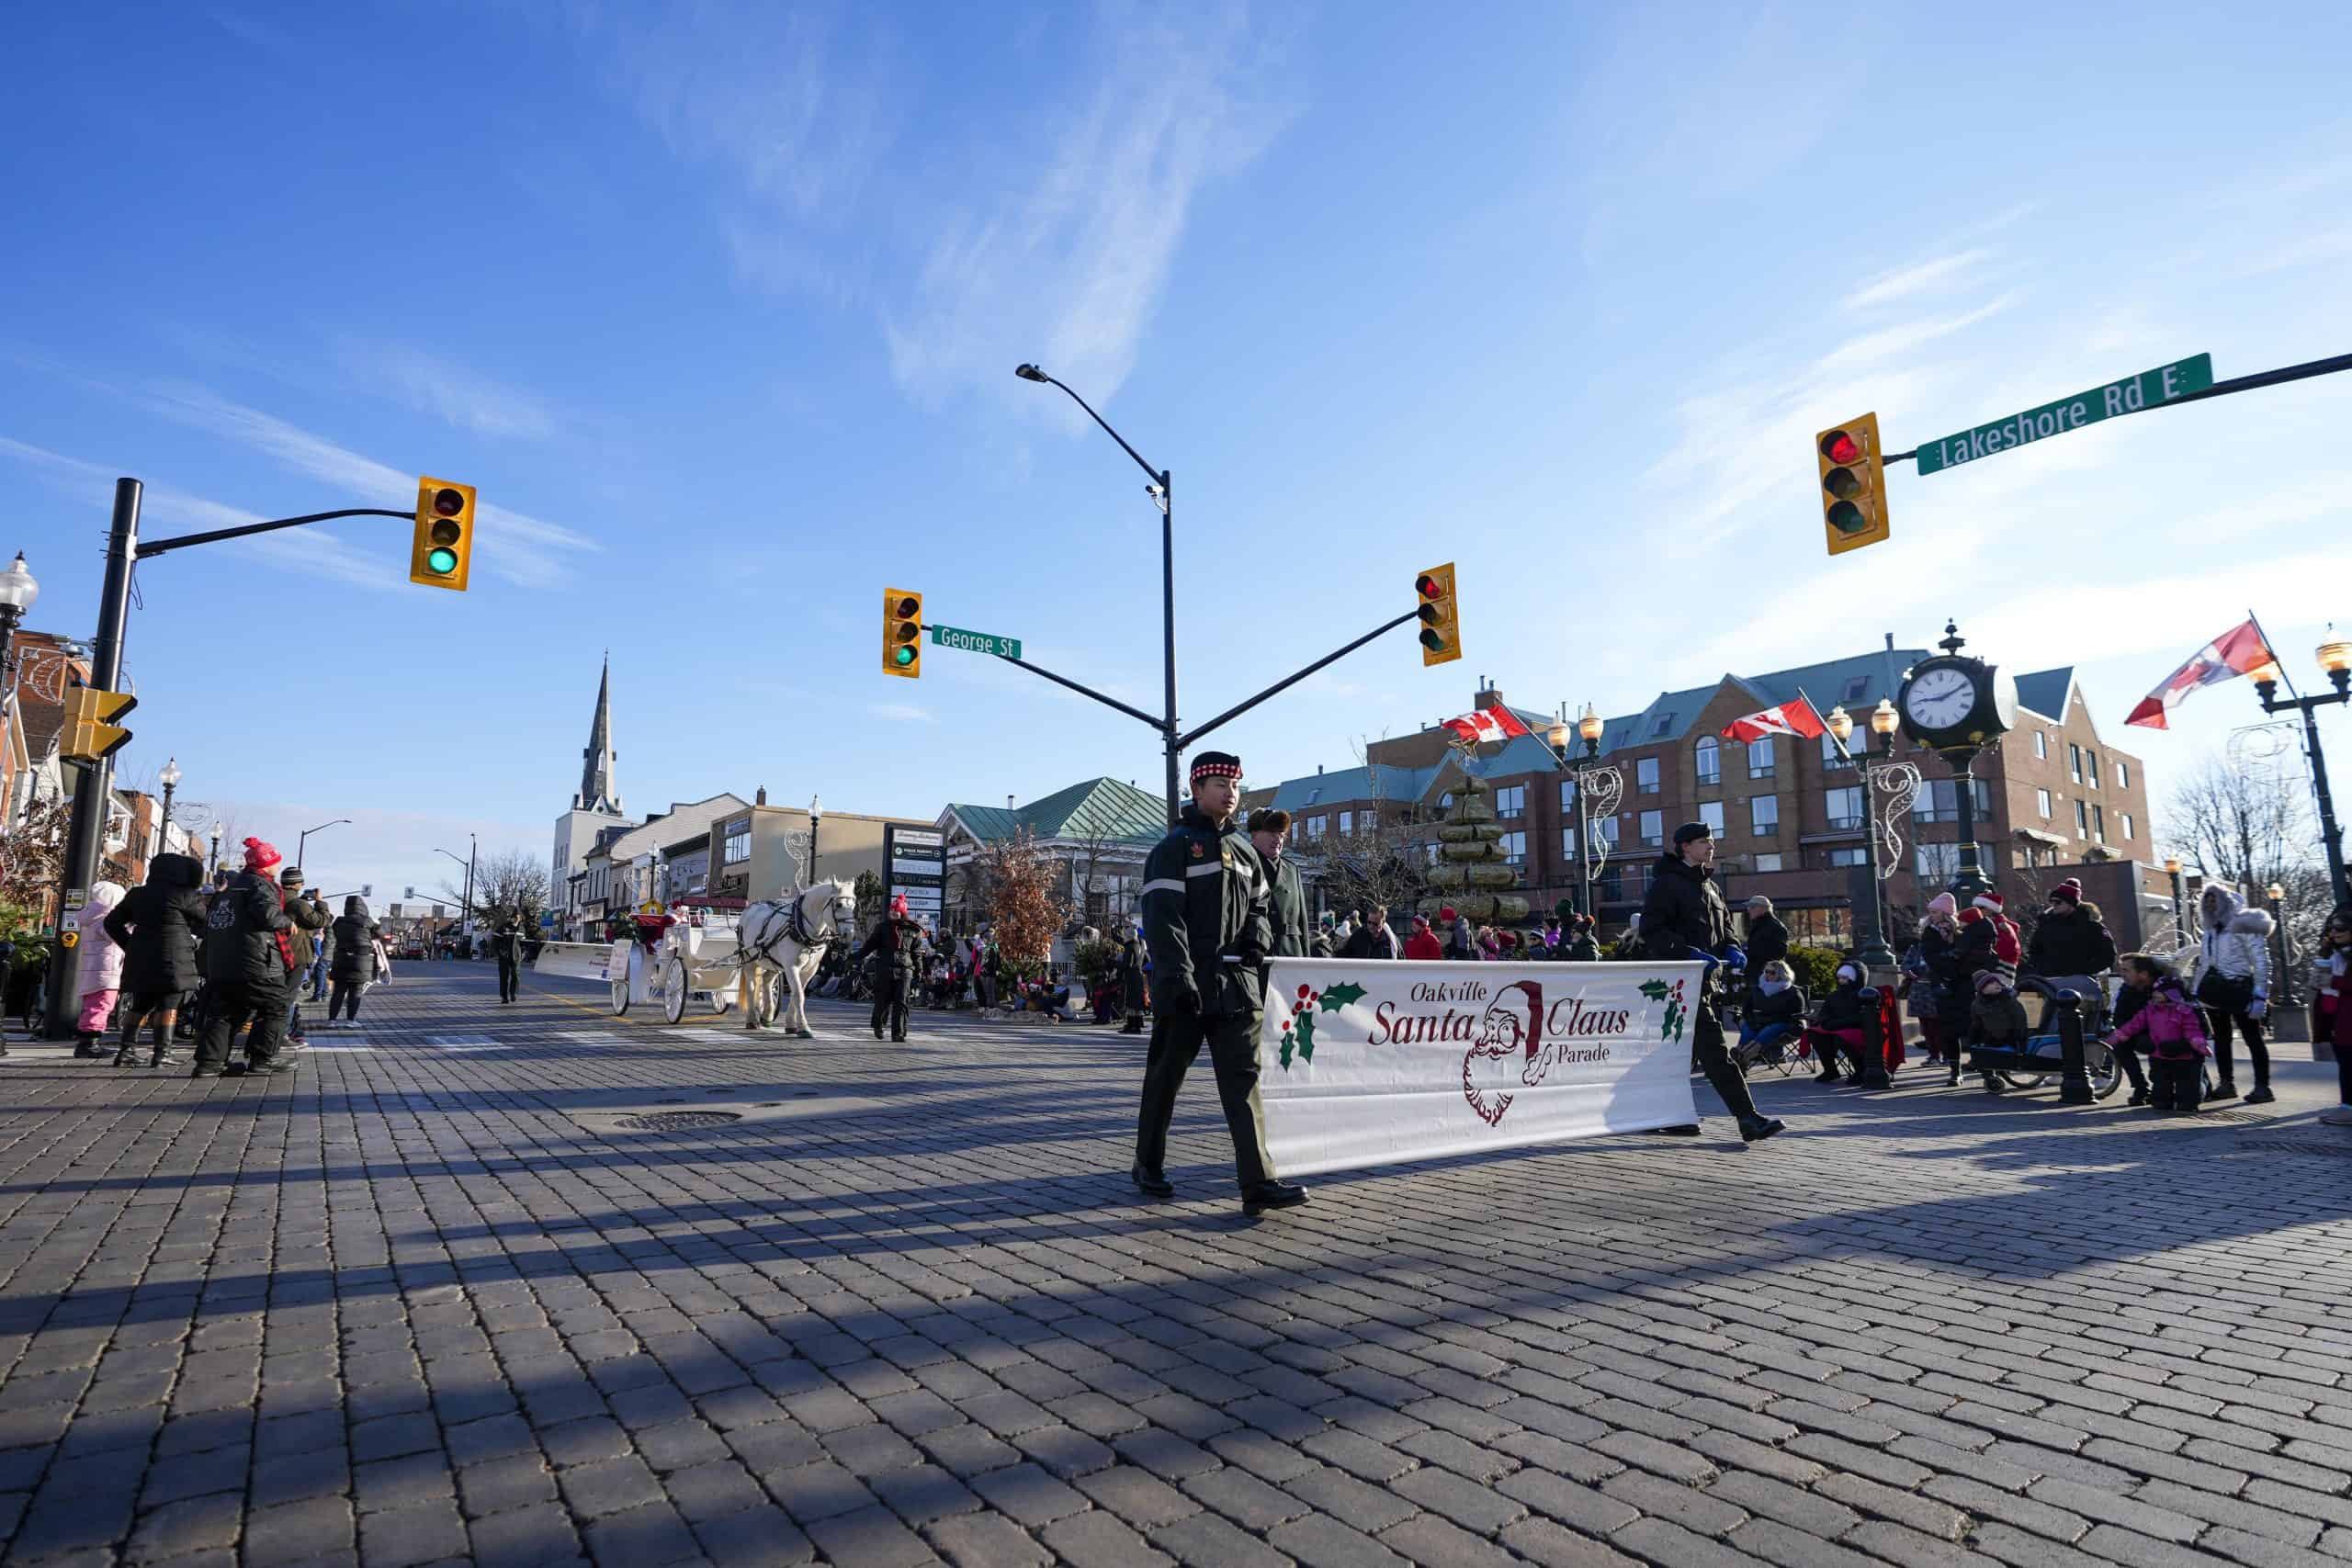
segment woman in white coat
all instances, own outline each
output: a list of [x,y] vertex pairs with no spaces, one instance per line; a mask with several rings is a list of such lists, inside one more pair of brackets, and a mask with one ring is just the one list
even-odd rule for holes
[[88,901],[79,913],[79,957],[75,988],[80,1003],[76,1027],[77,1034],[76,1057],[112,1059],[113,1052],[98,1043],[99,1036],[106,1033],[119,996],[124,962],[123,949],[105,931],[104,921],[124,897],[124,887],[110,881],[97,881],[89,889]]
[[2211,1099],[2236,1098],[2232,1049],[2233,1029],[2244,1037],[2254,1077],[2254,1086],[2244,1095],[2245,1104],[2267,1103],[2276,1099],[2269,1087],[2269,1060],[2263,1034],[2271,976],[2270,942],[2276,923],[2267,912],[2249,906],[2236,890],[2222,883],[2208,883],[2200,897],[2201,942],[2192,994],[2205,1010],[2214,1051],[2214,1069],[2219,1081]]

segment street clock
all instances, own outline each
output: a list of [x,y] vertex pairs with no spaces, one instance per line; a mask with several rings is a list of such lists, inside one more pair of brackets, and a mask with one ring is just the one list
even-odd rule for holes
[[1996,740],[2014,725],[2018,706],[2015,679],[1986,661],[1959,652],[1964,643],[1950,622],[1946,637],[1938,644],[1945,652],[1922,660],[1906,672],[1896,700],[1905,732],[1914,740],[1942,753],[1972,751]]

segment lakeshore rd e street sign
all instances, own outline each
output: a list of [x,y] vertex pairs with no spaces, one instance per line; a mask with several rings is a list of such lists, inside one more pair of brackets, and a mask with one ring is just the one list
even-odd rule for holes
[[2211,354],[2202,354],[1931,442],[1921,442],[1916,452],[1917,472],[1929,474],[2121,415],[2144,411],[2210,388],[2213,382]]
[[935,646],[1013,659],[1021,658],[1022,645],[1019,639],[935,624],[928,627]]

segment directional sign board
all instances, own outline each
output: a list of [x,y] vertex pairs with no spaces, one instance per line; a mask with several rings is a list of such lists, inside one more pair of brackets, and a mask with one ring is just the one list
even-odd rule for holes
[[2213,382],[2211,354],[2202,354],[2095,389],[1917,446],[1916,457],[1917,473],[1929,474],[2121,415],[2144,411],[2210,388]]
[[1022,645],[1019,639],[934,624],[929,627],[934,645],[953,649],[1013,659],[1021,658]]
[[907,899],[910,914],[927,924],[936,924],[943,911],[945,863],[944,837],[940,831],[885,824],[886,897],[902,896]]

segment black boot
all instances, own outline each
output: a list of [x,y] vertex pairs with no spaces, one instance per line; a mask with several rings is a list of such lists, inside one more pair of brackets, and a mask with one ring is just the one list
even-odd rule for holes
[[1950,1059],[1945,1087],[1957,1087],[1961,1080],[1961,1066],[1958,1058],[1955,1056]]
[[94,1033],[85,1032],[78,1034],[76,1047],[74,1055],[76,1059],[103,1058],[107,1054],[97,1043],[97,1036]]
[[2275,1101],[2275,1095],[2267,1082],[2259,1081],[2243,1097],[2242,1103],[2248,1105],[2270,1103]]
[[1255,1216],[1269,1209],[1288,1208],[1307,1202],[1307,1190],[1301,1186],[1269,1179],[1243,1196],[1243,1207],[1246,1214]]

